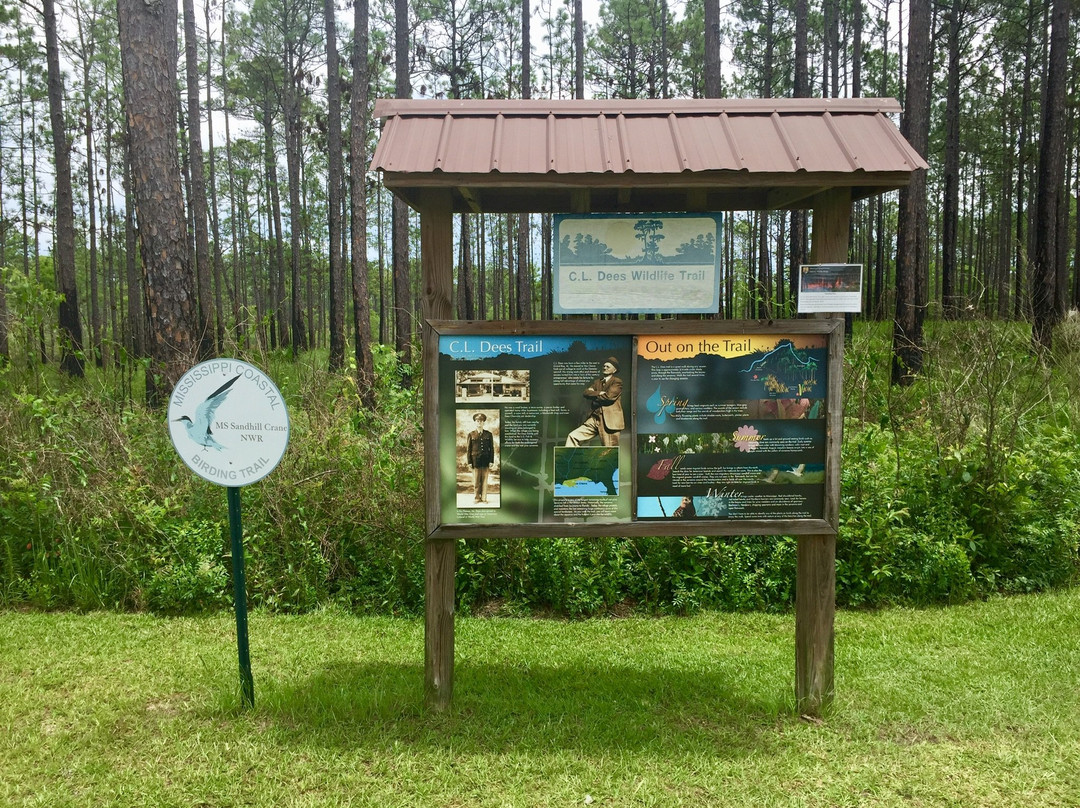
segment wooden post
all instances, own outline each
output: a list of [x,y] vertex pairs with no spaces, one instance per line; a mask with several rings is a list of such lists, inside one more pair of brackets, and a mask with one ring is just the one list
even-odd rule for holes
[[[796,604],[796,701],[799,713],[817,716],[832,702],[834,691],[835,554],[837,537],[833,534],[799,536],[797,553]],[[810,255],[810,263],[847,263],[851,214],[851,189],[839,188],[823,192],[814,199],[813,228]],[[838,524],[840,485],[839,455],[842,438],[842,411],[828,411],[827,440],[828,444],[824,517],[836,528]],[[832,352],[842,352],[842,340],[833,339],[831,343],[830,366],[837,371],[830,373],[828,383],[835,391],[835,401],[841,401],[841,362],[835,361]]]
[[[426,320],[449,319],[452,315],[453,237],[451,196],[449,190],[433,190],[425,194],[420,208],[423,330],[425,374],[424,394],[425,494],[426,531],[429,537],[439,519],[439,465],[436,420],[439,409],[437,377],[438,345]],[[456,540],[427,538],[425,544],[425,702],[430,709],[441,711],[449,708],[452,698],[454,666]]]

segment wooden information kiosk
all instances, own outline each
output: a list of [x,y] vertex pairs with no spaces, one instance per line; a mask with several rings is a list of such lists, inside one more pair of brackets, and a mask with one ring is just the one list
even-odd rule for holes
[[[385,185],[420,213],[424,360],[426,530],[425,690],[430,708],[448,708],[453,692],[456,539],[477,536],[797,534],[798,539],[795,658],[797,707],[817,716],[833,697],[835,555],[840,481],[842,320],[831,318],[762,322],[668,320],[503,322],[453,321],[453,213],[678,214],[741,210],[805,209],[812,211],[811,264],[847,262],[852,201],[902,187],[927,164],[902,137],[891,118],[901,107],[891,98],[631,101],[378,101],[374,113],[386,121],[371,167],[382,172]],[[619,412],[610,411],[612,378],[619,382]],[[689,440],[702,450],[687,460]],[[793,398],[800,413],[784,418]],[[583,416],[573,404],[593,402]],[[522,478],[535,478],[528,494]]]

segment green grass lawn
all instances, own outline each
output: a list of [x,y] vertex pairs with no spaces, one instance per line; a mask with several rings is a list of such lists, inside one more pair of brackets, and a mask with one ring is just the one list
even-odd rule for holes
[[447,715],[423,711],[423,625],[417,620],[353,617],[334,612],[295,617],[252,615],[250,629],[257,707],[240,710],[232,614],[193,619],[164,619],[145,615],[0,613],[0,805],[5,806],[462,806],[834,806],[1080,806],[1080,589],[934,610],[838,614],[835,704],[821,724],[802,720],[793,712],[794,628],[792,616],[709,614],[685,618],[564,621],[463,618],[458,623],[455,704]]

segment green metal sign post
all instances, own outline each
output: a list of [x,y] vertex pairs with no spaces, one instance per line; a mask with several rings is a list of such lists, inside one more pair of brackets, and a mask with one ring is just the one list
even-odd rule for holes
[[249,649],[245,569],[240,488],[258,482],[275,468],[286,451],[289,435],[289,419],[283,396],[271,380],[258,368],[245,362],[229,358],[217,358],[196,365],[180,378],[170,396],[168,419],[171,440],[182,460],[197,475],[207,481],[227,488],[227,494],[242,705],[247,708],[254,706],[254,688]]
[[242,539],[242,528],[240,488],[228,486],[227,490],[234,591],[234,603],[237,632],[237,645],[243,705],[250,708],[254,706],[254,685],[250,659],[248,633],[244,551]]

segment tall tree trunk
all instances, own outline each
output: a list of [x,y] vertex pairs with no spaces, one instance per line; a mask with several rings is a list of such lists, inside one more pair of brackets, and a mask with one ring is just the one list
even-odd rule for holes
[[[900,190],[899,228],[897,252],[896,307],[893,335],[892,383],[908,385],[921,370],[923,362],[922,314],[919,309],[919,276],[926,274],[926,169],[913,172],[909,186]],[[930,0],[911,0],[909,7],[908,69],[905,96],[905,106],[901,129],[910,144],[921,155],[927,155],[929,132],[929,80]]]
[[659,0],[658,5],[660,15],[660,53],[659,66],[662,72],[661,91],[661,98],[670,98],[670,52],[668,23],[669,19],[669,12],[667,0]]
[[[233,155],[230,124],[230,99],[228,92],[226,33],[228,26],[228,9],[223,5],[222,10],[221,39],[221,75],[222,109],[224,125],[226,161],[231,215],[230,242],[231,274],[233,281],[232,307],[235,332],[238,343],[243,334],[243,326],[240,308],[247,299],[241,275],[242,264],[239,246],[245,230],[246,217],[248,210],[245,203],[242,217],[237,200],[235,165]],[[243,262],[247,261],[248,256],[246,248],[243,252]]]
[[285,270],[283,232],[276,154],[274,148],[273,135],[272,99],[268,94],[262,111],[264,132],[264,164],[269,195],[268,215],[271,245],[271,254],[269,268],[270,281],[269,286],[272,320],[271,346],[275,347],[289,344],[290,322],[286,315],[285,296]]
[[999,211],[997,257],[996,294],[996,314],[999,319],[1007,319],[1009,312],[1010,293],[1009,280],[1010,256],[1012,225],[1012,190],[1014,185],[1012,174],[1016,160],[1010,153],[1013,136],[1012,120],[1005,109],[1008,105],[1006,81],[1003,77],[1001,92],[1001,141],[1000,146],[1005,157],[1000,194],[1001,203]]
[[56,213],[55,218],[54,264],[58,291],[63,297],[59,305],[58,321],[62,340],[61,370],[73,377],[84,376],[83,339],[76,280],[74,207],[70,160],[70,143],[67,137],[63,107],[64,89],[59,54],[57,23],[54,0],[44,0],[42,5],[46,40],[47,81],[55,170],[54,188]]
[[194,0],[183,0],[188,132],[191,186],[191,216],[194,225],[195,249],[195,263],[199,318],[199,352],[202,359],[210,358],[215,352],[215,328],[208,227],[207,197],[202,144],[199,87],[198,43],[195,19]]
[[505,233],[506,239],[504,256],[507,269],[506,273],[507,283],[505,289],[505,317],[510,320],[516,316],[517,285],[513,282],[516,277],[514,273],[515,257],[515,242],[517,217],[506,215],[505,220]]
[[475,313],[472,256],[471,250],[472,246],[472,214],[461,214],[460,220],[459,258],[458,267],[457,296],[457,314],[460,319],[469,320],[475,319]]
[[487,284],[487,240],[486,226],[487,218],[483,213],[477,216],[478,222],[478,263],[476,291],[476,307],[480,319],[488,319]]
[[[213,263],[216,332],[215,343],[221,348],[224,344],[224,335],[225,323],[222,287],[225,281],[219,217],[216,170],[212,96],[213,43],[210,35],[211,25],[211,0],[204,0],[204,15],[206,35],[206,87],[207,135],[208,149],[207,154],[209,206]],[[223,8],[222,21],[223,33],[225,26],[225,14]],[[234,297],[239,291],[234,289]]]
[[960,5],[963,0],[951,0],[947,21],[947,38],[948,58],[945,121],[945,155],[943,177],[944,185],[942,239],[942,259],[941,266],[943,314],[946,319],[953,319],[958,315],[959,303],[956,291],[957,252],[959,213],[960,133],[960,72],[961,26]]
[[84,79],[87,85],[84,89],[84,144],[86,151],[87,173],[87,215],[89,302],[91,330],[91,353],[96,367],[102,367],[103,329],[101,308],[100,271],[97,236],[97,225],[98,215],[96,195],[96,178],[93,130],[89,88],[89,65],[86,65]]
[[1025,44],[1019,132],[1017,147],[1018,158],[1016,200],[1016,236],[1015,240],[1016,260],[1014,300],[1014,317],[1021,320],[1030,309],[1025,282],[1028,275],[1030,254],[1027,248],[1028,238],[1026,233],[1027,205],[1027,167],[1029,131],[1028,126],[1031,119],[1034,30],[1038,6],[1035,0],[1029,0]]
[[[107,145],[104,150],[105,164],[105,212],[102,225],[103,235],[102,240],[105,246],[107,287],[109,295],[108,310],[110,314],[111,345],[121,344],[122,319],[119,301],[123,293],[117,266],[117,222],[115,201],[114,152],[114,138],[113,117],[110,113],[106,116],[105,129],[105,141]],[[105,96],[105,108],[111,110],[113,106],[112,94],[113,84],[108,68],[106,68],[104,88]],[[111,349],[113,361],[118,359],[115,349]]]
[[93,33],[86,30],[93,25],[93,14],[84,26],[83,8],[76,8],[76,17],[82,72],[83,132],[86,154],[86,182],[88,254],[89,306],[91,353],[96,367],[102,367],[102,316],[100,302],[100,271],[97,238],[97,212],[95,157],[91,93],[91,65],[95,57],[95,42]]
[[[521,320],[532,320],[532,273],[529,258],[530,217],[526,212],[518,215],[517,244],[517,261],[518,277],[517,298],[518,302],[517,318]],[[531,98],[531,42],[530,31],[531,3],[527,0],[521,4],[521,31],[522,35],[521,68],[521,98],[527,100]]]
[[830,88],[830,75],[831,67],[836,57],[832,50],[833,40],[831,33],[835,19],[838,15],[838,0],[822,0],[822,20],[823,24],[822,49],[822,68],[821,83],[822,97],[827,98],[831,97]]
[[124,155],[125,231],[125,267],[128,291],[127,310],[128,338],[125,344],[130,355],[138,360],[147,356],[145,333],[146,321],[143,304],[146,297],[145,282],[138,272],[135,219],[135,197],[131,158],[130,137],[125,137],[123,151]]
[[[34,171],[32,175],[33,223],[33,238],[34,278],[40,286],[43,281],[41,263],[41,250],[40,235],[43,229],[41,218],[42,208],[38,172]],[[50,347],[46,340],[44,322],[38,322],[38,342],[40,362],[44,365],[50,361]],[[31,138],[31,156],[33,165],[38,165],[38,155],[37,138]],[[36,105],[32,105],[32,124],[35,131],[37,126]]]
[[379,182],[376,186],[376,200],[377,216],[376,229],[379,283],[379,301],[378,305],[379,325],[379,344],[386,345],[390,343],[389,317],[387,311],[386,267],[385,256],[384,221],[384,207],[382,199],[383,191],[383,185]]
[[[392,268],[395,314],[395,347],[402,362],[407,366],[412,360],[412,305],[409,278],[409,228],[407,203],[395,195],[393,199],[392,218]],[[395,98],[406,99],[411,97],[411,89],[409,63],[409,49],[408,0],[394,0],[395,28]],[[411,386],[411,377],[404,375],[402,381],[405,386]]]
[[[1080,310],[1080,187],[1078,187],[1075,199],[1075,209],[1077,210],[1073,248],[1073,287],[1071,308]],[[1077,172],[1078,185],[1080,185],[1080,159],[1078,159]],[[1074,69],[1074,75],[1080,77],[1080,69]],[[1080,158],[1080,152],[1077,157]]]
[[773,316],[782,316],[785,300],[785,289],[783,268],[785,264],[784,248],[785,230],[785,221],[780,215],[777,220],[778,227],[775,242],[775,259],[776,271],[775,276],[774,311],[780,313]]
[[[1064,183],[1065,147],[1064,128],[1070,0],[1053,0],[1051,23],[1049,65],[1041,131],[1036,204],[1035,246],[1032,278],[1033,344],[1038,348],[1049,350],[1052,346],[1053,329],[1062,314],[1057,304],[1059,276],[1057,269],[1058,249],[1057,239],[1066,235],[1058,230],[1059,210]],[[1059,297],[1064,301],[1064,289]]]
[[[37,104],[26,98],[24,68],[20,63],[18,70],[17,81],[18,98],[24,109],[29,106],[29,115],[23,114],[18,117],[19,125],[18,139],[19,145],[19,193],[21,229],[22,264],[24,276],[29,280],[30,274],[30,240],[27,225],[30,221],[29,208],[33,208],[36,220],[38,206],[36,193],[37,181],[37,172],[33,173],[31,184],[33,191],[32,198],[27,192],[27,161],[26,156],[27,134],[27,123],[30,122],[30,131],[36,131],[37,112]],[[28,327],[24,333],[27,362],[31,368],[35,363],[34,344],[35,338]],[[31,151],[36,154],[36,146],[37,138],[32,138]],[[0,326],[7,334],[7,314]],[[6,237],[0,240],[0,253],[6,243]],[[10,358],[10,346],[4,356]]]
[[[337,372],[344,366],[345,344],[345,272],[341,246],[341,216],[343,183],[341,101],[341,92],[339,72],[339,57],[336,42],[335,0],[324,0],[324,15],[326,35],[327,70],[328,122],[327,140],[328,152],[328,226],[330,326],[329,331],[329,372]],[[356,81],[359,77],[354,73],[353,93],[361,91]],[[354,158],[351,170],[356,173],[359,167]],[[350,148],[355,148],[355,142],[350,138]],[[366,66],[366,52],[362,60]],[[362,229],[361,236],[367,236]],[[354,15],[360,13],[354,9]]]
[[[795,0],[794,41],[793,96],[797,98],[810,97],[808,57],[808,0]],[[793,300],[797,299],[799,268],[806,260],[808,222],[806,210],[791,210],[790,215],[790,243],[789,294]]]
[[852,40],[852,98],[858,98],[862,96],[862,69],[863,47],[862,39],[863,35],[863,9],[862,0],[857,0],[853,3]]
[[[6,283],[2,273],[0,275],[0,368],[4,367],[10,362],[10,347],[8,325],[8,312],[6,290]],[[0,216],[0,268],[6,267],[6,243],[8,231],[8,222]],[[0,199],[3,199],[3,178],[4,164],[0,160]],[[0,126],[0,138],[6,137],[6,133]]]
[[793,96],[797,98],[805,98],[810,96],[808,61],[808,0],[795,0],[794,19],[794,59],[793,82]]
[[294,63],[291,54],[286,60],[285,95],[284,99],[286,156],[290,215],[290,276],[291,322],[292,334],[291,347],[293,359],[308,348],[308,338],[304,322],[304,307],[301,301],[302,278],[301,267],[301,258],[303,254],[302,237],[305,229],[301,199],[301,162],[302,136],[300,106],[299,68]]
[[176,31],[177,8],[175,2],[148,4],[142,0],[117,0],[128,123],[139,230],[146,276],[151,362],[147,372],[147,400],[153,405],[158,405],[196,358],[198,314],[194,307],[194,278],[190,267],[175,125],[177,116],[176,75],[177,46]]
[[[704,50],[705,54],[704,75],[704,92],[706,98],[718,98],[722,97],[721,48],[721,31],[720,0],[704,0]],[[798,0],[804,4],[807,0]]]
[[541,215],[541,240],[542,250],[541,273],[541,319],[551,319],[553,315],[552,309],[553,305],[553,285],[552,281],[553,263],[552,233],[553,223],[552,214],[546,213]]
[[582,0],[573,0],[573,21],[574,55],[575,99],[584,99],[584,30]]
[[758,264],[757,288],[758,304],[758,317],[772,319],[771,278],[771,267],[769,251],[769,211],[759,211],[758,246],[757,252]]

